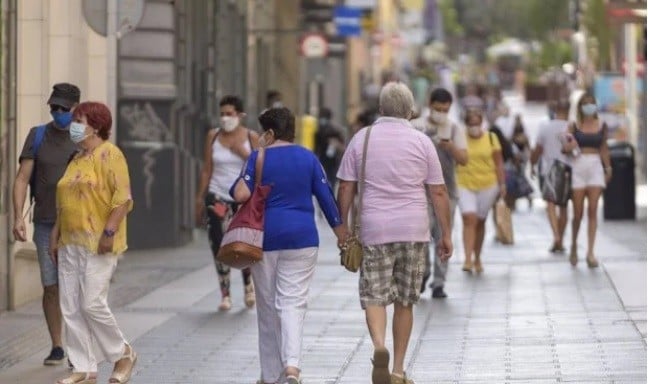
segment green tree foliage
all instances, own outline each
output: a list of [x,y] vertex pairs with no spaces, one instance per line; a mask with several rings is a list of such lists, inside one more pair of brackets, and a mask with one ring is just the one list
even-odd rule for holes
[[598,68],[605,69],[610,69],[610,50],[615,38],[615,30],[608,25],[605,0],[584,0],[584,7],[583,24],[589,35],[595,39],[597,43],[598,52],[597,59]]
[[466,36],[490,40],[493,36],[500,37],[514,37],[525,39],[545,40],[549,38],[552,31],[569,26],[569,0],[454,0],[454,5],[457,12],[457,19],[466,31]]
[[570,62],[572,59],[572,48],[570,43],[562,40],[552,40],[543,42],[542,48],[539,54],[539,66],[542,68],[548,68],[561,65]]
[[461,36],[464,34],[464,30],[462,26],[458,21],[458,16],[457,11],[454,5],[454,0],[438,0],[438,7],[443,19],[444,27],[444,31],[447,36]]

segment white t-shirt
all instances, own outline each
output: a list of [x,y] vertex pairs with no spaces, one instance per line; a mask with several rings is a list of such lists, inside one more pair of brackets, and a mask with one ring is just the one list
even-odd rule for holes
[[513,135],[514,125],[514,119],[509,116],[499,116],[493,124],[499,127],[502,133],[507,140],[511,140]]
[[546,175],[555,159],[568,163],[569,161],[568,157],[562,153],[563,140],[568,130],[569,121],[554,119],[542,123],[539,128],[536,145],[542,146],[543,149],[541,169],[541,174]]

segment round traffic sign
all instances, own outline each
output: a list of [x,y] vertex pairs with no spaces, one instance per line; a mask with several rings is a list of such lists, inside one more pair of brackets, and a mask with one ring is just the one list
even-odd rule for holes
[[117,18],[117,31],[115,31],[119,37],[132,30],[139,24],[143,16],[145,5],[145,0],[83,0],[82,7],[83,14],[86,21],[92,30],[103,36],[107,36],[108,28],[108,1],[115,1],[118,13],[114,16]]
[[317,33],[311,33],[302,37],[300,47],[300,51],[302,55],[308,58],[320,58],[326,56],[328,52],[328,42],[325,36]]

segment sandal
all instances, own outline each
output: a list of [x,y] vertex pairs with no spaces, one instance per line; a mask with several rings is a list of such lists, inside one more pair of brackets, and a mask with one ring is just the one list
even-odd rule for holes
[[[132,373],[134,367],[137,361],[138,356],[137,355],[129,344],[126,344],[129,349],[128,355],[125,352],[121,359],[116,362],[114,367],[113,372],[109,380],[109,383],[121,384],[125,384],[130,380]],[[124,360],[129,360],[128,368],[122,371],[117,371],[118,364]]]
[[97,378],[96,373],[82,372],[77,372],[64,379],[58,380],[55,384],[97,384]]
[[413,380],[409,379],[405,373],[404,372],[402,376],[392,373],[391,378],[391,384],[415,384]]
[[254,285],[251,281],[250,284],[246,285],[244,290],[245,292],[245,299],[244,299],[246,307],[250,308],[254,307],[255,303],[255,290]]
[[592,255],[588,255],[586,258],[586,262],[588,267],[591,268],[597,268],[599,265],[599,263],[597,259]]
[[577,249],[573,247],[572,248],[570,254],[569,260],[571,265],[575,267],[576,266],[578,262],[578,258]]
[[475,261],[473,265],[474,267],[475,272],[478,273],[478,274],[483,272],[483,268],[482,264],[480,260],[476,261]]
[[473,266],[473,265],[472,261],[466,261],[468,262],[464,262],[462,269],[463,271],[468,272],[472,272]]
[[389,361],[390,357],[389,352],[384,346],[380,348],[375,349],[373,359],[371,360],[373,365],[372,374],[372,384],[391,384],[391,377],[389,369]]
[[230,297],[228,296],[224,296],[222,299],[221,303],[218,308],[220,312],[221,311],[229,311],[232,307],[232,302]]
[[302,382],[300,379],[295,376],[291,375],[288,375],[286,378],[285,384],[301,384]]

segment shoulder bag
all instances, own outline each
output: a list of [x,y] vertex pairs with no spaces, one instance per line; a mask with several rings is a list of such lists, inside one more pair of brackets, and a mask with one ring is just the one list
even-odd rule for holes
[[262,260],[263,252],[264,224],[265,205],[267,197],[272,189],[270,185],[261,185],[265,153],[264,149],[260,148],[255,164],[255,186],[250,197],[238,210],[232,219],[222,240],[217,256],[217,260],[228,266],[239,269],[244,269]]
[[364,142],[360,173],[359,188],[359,202],[354,217],[354,226],[351,235],[346,241],[344,245],[341,249],[341,263],[349,272],[357,272],[362,263],[363,253],[363,246],[360,240],[360,220],[363,204],[363,198],[365,186],[365,179],[366,161],[369,139],[372,128],[371,125],[367,130]]

